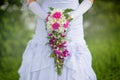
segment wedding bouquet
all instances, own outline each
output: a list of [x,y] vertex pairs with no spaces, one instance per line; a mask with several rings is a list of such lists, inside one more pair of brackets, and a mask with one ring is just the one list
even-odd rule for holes
[[46,25],[46,28],[48,32],[49,44],[52,50],[52,52],[50,56],[52,58],[54,58],[54,61],[56,69],[58,75],[61,75],[62,74],[62,70],[64,63],[65,58],[69,56],[70,56],[69,51],[67,49],[66,45],[67,41],[66,37],[68,28],[69,28],[69,23],[71,22],[72,18],[71,19],[68,13],[72,11],[72,9],[64,9],[66,10],[59,9],[55,9],[51,7],[50,8],[50,12],[48,12],[48,15],[45,21]]

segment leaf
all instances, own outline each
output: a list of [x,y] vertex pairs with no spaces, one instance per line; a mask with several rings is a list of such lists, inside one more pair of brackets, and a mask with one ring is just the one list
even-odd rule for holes
[[50,58],[54,58],[55,57],[55,53],[53,51],[50,56]]
[[51,12],[48,12],[48,14],[51,14]]
[[48,42],[44,45],[48,45],[50,43]]
[[52,37],[48,36],[46,37],[49,39]]
[[71,21],[74,19],[72,18],[70,19],[68,20]]
[[67,13],[73,11],[73,9],[65,9],[63,13]]
[[62,72],[61,68],[57,68],[57,74],[60,75],[62,74]]
[[64,13],[64,15],[66,18],[66,19],[70,16],[68,14]]
[[55,9],[53,7],[49,7],[51,11]]

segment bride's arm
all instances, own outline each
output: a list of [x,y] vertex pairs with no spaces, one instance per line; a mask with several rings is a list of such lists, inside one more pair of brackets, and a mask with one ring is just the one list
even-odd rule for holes
[[83,14],[88,10],[90,9],[92,5],[94,0],[83,0],[82,2],[75,11],[71,12],[70,15],[72,18],[76,18]]
[[44,12],[46,11],[43,11],[39,4],[35,1],[37,0],[28,0],[29,8],[31,11],[42,19],[44,20],[46,18],[47,14],[47,13]]

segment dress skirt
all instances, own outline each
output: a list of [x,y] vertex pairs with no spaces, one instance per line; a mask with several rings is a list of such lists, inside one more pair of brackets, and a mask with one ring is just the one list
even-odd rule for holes
[[35,35],[33,37],[27,44],[27,45],[22,57],[22,63],[20,67],[18,72],[20,76],[19,80],[96,80],[96,76],[92,68],[92,59],[91,54],[88,48],[84,39],[84,34],[83,27],[81,19],[82,19],[82,14],[80,17],[72,21],[69,27],[69,28],[68,32],[67,37],[70,41],[67,42],[67,48],[70,54],[70,56],[65,59],[63,68],[61,76],[57,75],[57,72],[56,72],[53,58],[51,58],[49,57],[52,51],[50,46],[46,44],[48,42],[47,33],[46,28],[45,30],[45,25],[44,21],[38,18],[38,22]]

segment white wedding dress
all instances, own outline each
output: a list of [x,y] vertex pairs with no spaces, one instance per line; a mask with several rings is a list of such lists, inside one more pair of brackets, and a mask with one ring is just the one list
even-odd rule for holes
[[[83,1],[80,5],[78,1],[79,0],[45,0],[40,4],[36,3],[38,2],[33,2],[29,4],[29,8],[38,16],[38,19],[36,31],[34,37],[28,42],[27,46],[23,55],[23,60],[21,66],[18,71],[20,76],[19,80],[96,80],[96,76],[92,68],[92,61],[91,54],[88,48],[84,39],[83,22],[83,14],[90,8],[92,4],[90,1],[91,0],[83,0]],[[68,38],[72,41],[68,42],[67,43],[67,49],[69,50],[70,56],[65,60],[63,69],[62,74],[61,76],[58,76],[55,70],[54,62],[53,58],[48,57],[51,53],[52,52],[50,46],[45,44],[48,42],[47,33],[46,29],[45,28],[45,24],[44,20],[46,17],[50,6],[56,8],[64,9],[69,8],[76,10],[70,13],[73,18],[74,18],[69,27],[69,31],[67,35],[67,39]]]

